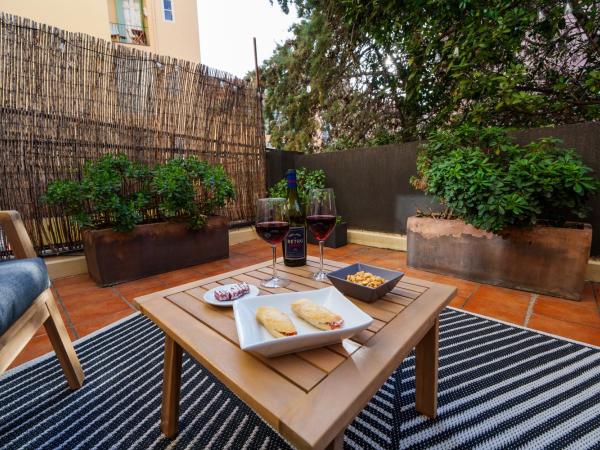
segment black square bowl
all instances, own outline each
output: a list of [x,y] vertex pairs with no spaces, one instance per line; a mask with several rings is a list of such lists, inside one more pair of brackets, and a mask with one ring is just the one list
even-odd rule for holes
[[[394,288],[398,282],[404,275],[404,273],[374,266],[358,263],[328,273],[327,277],[336,288],[345,295],[350,296],[365,302],[373,302],[384,296]],[[366,271],[383,278],[387,281],[375,289],[355,283],[346,280],[346,276],[354,274],[359,271]]]

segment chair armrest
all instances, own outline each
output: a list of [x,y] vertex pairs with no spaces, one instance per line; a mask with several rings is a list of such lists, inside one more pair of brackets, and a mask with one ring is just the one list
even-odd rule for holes
[[27,258],[32,258],[37,256],[37,254],[21,219],[20,214],[16,211],[0,211],[0,224],[8,240],[8,242],[16,258],[20,259]]

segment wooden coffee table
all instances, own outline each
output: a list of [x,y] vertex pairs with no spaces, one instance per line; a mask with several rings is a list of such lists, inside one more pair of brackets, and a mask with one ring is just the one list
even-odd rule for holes
[[[372,326],[352,338],[336,345],[273,358],[266,358],[240,350],[232,309],[209,306],[201,300],[207,290],[218,285],[243,281],[257,285],[271,274],[270,262],[265,262],[135,299],[142,313],[156,323],[166,334],[161,429],[165,435],[172,437],[177,434],[183,349],[209,370],[291,443],[299,448],[341,448],[345,429],[360,412],[412,349],[416,347],[416,410],[432,418],[436,414],[438,357],[439,314],[456,293],[456,288],[405,276],[394,290],[382,299],[370,304],[350,299],[374,319]],[[287,288],[262,289],[262,294],[309,290],[326,287],[328,283],[315,282],[311,277],[318,267],[317,258],[309,258],[306,266],[295,268],[286,267],[280,262],[277,269],[292,282]],[[326,259],[326,269],[333,270],[346,265]]]

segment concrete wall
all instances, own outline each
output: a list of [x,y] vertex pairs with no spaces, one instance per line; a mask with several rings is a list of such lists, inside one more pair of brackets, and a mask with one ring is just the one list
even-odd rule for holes
[[[406,219],[415,213],[416,209],[426,210],[438,208],[432,200],[410,186],[409,179],[416,171],[416,152],[419,144],[415,142],[362,149],[354,149],[341,152],[317,154],[313,155],[274,151],[268,152],[267,162],[268,178],[270,185],[280,179],[288,168],[295,167],[322,168],[326,173],[328,187],[334,188],[336,193],[336,203],[340,214],[349,222],[351,227],[384,232],[406,233]],[[593,168],[600,178],[600,123],[585,123],[551,128],[533,129],[515,133],[515,139],[522,144],[541,137],[554,136],[563,139],[565,146],[576,149],[581,155],[586,164]],[[600,195],[596,195],[591,204],[593,211],[588,220],[596,230],[600,230]],[[600,231],[594,234],[592,255],[600,255]]]
[[106,0],[0,0],[0,11],[23,17],[29,18],[37,22],[74,32],[86,33],[99,38],[110,40],[110,33],[108,13]]

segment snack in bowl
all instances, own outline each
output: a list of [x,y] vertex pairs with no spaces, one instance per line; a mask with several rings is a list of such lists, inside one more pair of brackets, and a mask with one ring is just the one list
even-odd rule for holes
[[341,328],[344,322],[343,318],[339,315],[334,313],[322,306],[318,305],[307,299],[300,299],[291,304],[291,308],[295,315],[319,329],[324,330],[333,330]]
[[256,318],[267,330],[273,337],[278,338],[297,335],[297,330],[289,317],[284,313],[275,307],[261,306],[256,309]]
[[371,288],[376,288],[380,286],[387,281],[383,278],[368,272],[363,271],[359,271],[352,275],[347,275],[346,280],[355,283]]
[[250,288],[248,284],[244,282],[239,283],[231,285],[218,289],[214,291],[214,298],[219,301],[230,301],[235,300],[249,293],[250,292]]

